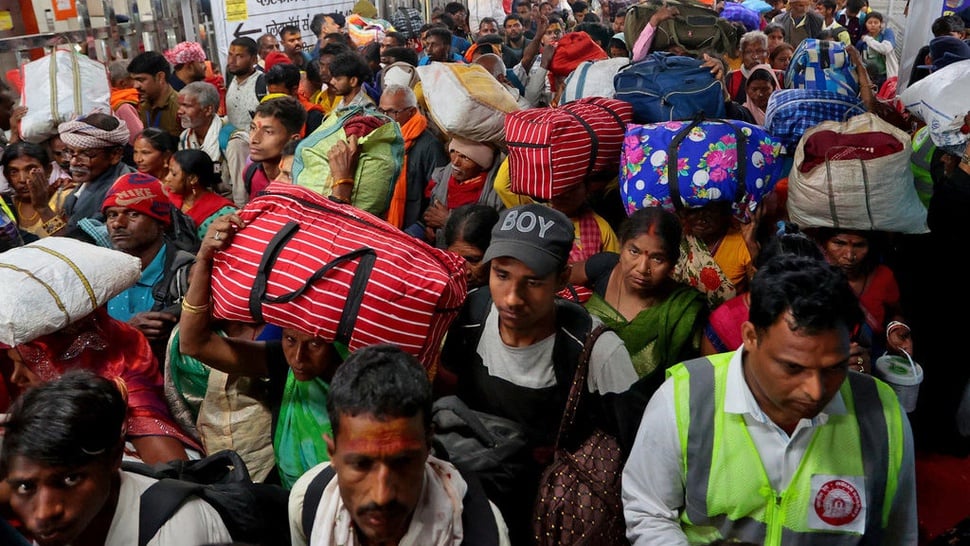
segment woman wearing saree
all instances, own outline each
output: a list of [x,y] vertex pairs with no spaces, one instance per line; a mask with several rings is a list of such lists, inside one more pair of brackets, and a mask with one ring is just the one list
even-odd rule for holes
[[624,342],[640,379],[653,376],[658,387],[663,380],[663,370],[683,360],[698,356],[701,333],[707,317],[707,307],[703,294],[691,287],[673,280],[672,274],[679,257],[682,229],[676,216],[659,208],[648,207],[635,212],[624,222],[619,232],[621,253],[600,253],[590,258],[572,280],[592,287],[593,295],[586,305],[587,309],[615,331]]
[[7,350],[6,355],[13,363],[7,382],[21,391],[34,385],[52,380],[73,369],[85,369],[117,382],[126,394],[128,413],[125,436],[135,453],[130,453],[149,465],[187,457],[186,448],[202,453],[202,446],[183,431],[173,418],[164,398],[162,374],[148,342],[140,330],[110,317],[103,305],[91,314],[58,331]]

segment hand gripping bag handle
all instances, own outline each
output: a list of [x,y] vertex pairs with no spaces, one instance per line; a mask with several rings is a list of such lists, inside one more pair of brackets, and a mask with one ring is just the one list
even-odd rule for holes
[[[679,189],[678,156],[679,146],[690,133],[693,128],[699,125],[705,120],[702,113],[694,117],[691,123],[684,127],[680,131],[672,140],[668,148],[667,166],[668,186],[671,200],[674,207],[679,210],[684,207]],[[746,149],[747,139],[739,127],[725,120],[707,120],[716,121],[729,125],[734,131],[736,138],[736,144],[738,187],[735,202],[741,201],[746,191],[746,168],[747,160]]]
[[363,247],[335,258],[316,271],[304,282],[303,286],[292,292],[274,297],[266,295],[268,276],[285,244],[299,231],[298,222],[288,222],[269,242],[259,265],[249,300],[249,308],[254,321],[263,322],[262,303],[288,303],[305,293],[315,282],[340,265],[359,259],[360,261],[354,275],[336,332],[335,341],[346,344],[350,342],[354,329],[358,310],[362,301],[367,283],[376,261],[376,252],[373,248]]

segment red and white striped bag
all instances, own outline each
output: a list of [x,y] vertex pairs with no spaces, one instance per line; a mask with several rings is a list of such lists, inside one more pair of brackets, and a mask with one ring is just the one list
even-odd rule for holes
[[546,200],[561,194],[585,180],[588,176],[608,173],[614,176],[619,172],[619,159],[626,126],[633,118],[633,108],[628,102],[602,97],[587,97],[553,108],[533,108],[509,113],[505,120],[505,127],[512,191],[539,199]]
[[418,358],[433,375],[444,336],[467,296],[463,259],[458,255],[437,249],[406,234],[377,217],[349,205],[337,204],[306,188],[273,182],[264,193],[250,201],[239,214],[247,225],[235,235],[231,246],[215,255],[212,279],[214,317],[231,320],[266,323],[293,328],[328,340],[346,344],[351,351],[373,344],[392,343]]

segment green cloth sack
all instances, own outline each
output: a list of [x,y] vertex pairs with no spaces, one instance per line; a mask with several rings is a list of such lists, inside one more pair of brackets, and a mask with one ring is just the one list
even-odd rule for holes
[[389,121],[358,140],[359,156],[351,198],[351,205],[380,217],[387,211],[404,161],[404,141],[399,125],[390,118],[373,109],[357,106],[329,115],[317,130],[303,139],[297,147],[292,167],[292,178],[295,184],[311,189],[326,197],[332,193],[328,151],[339,141],[348,139],[343,127],[346,121],[358,114],[375,117]]

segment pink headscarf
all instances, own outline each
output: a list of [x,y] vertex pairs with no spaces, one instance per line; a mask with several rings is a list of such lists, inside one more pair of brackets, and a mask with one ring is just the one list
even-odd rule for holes
[[[746,100],[744,105],[751,113],[754,118],[757,125],[763,126],[765,121],[765,112],[754,103],[750,95],[746,93]],[[770,75],[774,84],[774,90],[777,91],[780,87],[775,70],[769,64],[758,64],[752,68],[746,81],[745,86],[750,82],[752,77],[756,71],[763,70],[767,71]]]

